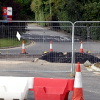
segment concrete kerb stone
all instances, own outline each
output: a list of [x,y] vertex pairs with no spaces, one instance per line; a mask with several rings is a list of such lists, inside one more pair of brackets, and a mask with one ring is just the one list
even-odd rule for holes
[[4,60],[2,61],[0,61],[0,64],[17,64],[26,63],[26,61],[11,61],[7,60],[9,61]]

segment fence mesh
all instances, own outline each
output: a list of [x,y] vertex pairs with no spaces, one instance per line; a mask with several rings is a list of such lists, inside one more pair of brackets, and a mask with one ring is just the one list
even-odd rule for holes
[[[48,22],[42,21],[16,21],[6,22],[0,21],[0,33],[1,31],[0,40],[0,58],[2,63],[2,60],[11,61],[11,60],[16,61],[29,61],[27,60],[35,61],[35,58],[39,58],[39,60],[44,60],[41,62],[38,63],[42,65],[43,65],[43,62],[44,61],[55,63],[63,63],[64,67],[66,67],[66,63],[70,63],[72,64],[72,68],[71,65],[65,71],[66,72],[71,72],[75,70],[73,64],[79,62],[83,64],[84,63],[88,60],[92,63],[100,62],[100,48],[99,43],[100,37],[99,30],[100,30],[99,26],[100,22],[88,22],[78,21],[74,23],[67,21],[53,21],[55,22],[47,21]],[[18,68],[18,70],[12,69],[9,69],[11,70],[15,72],[17,71],[22,72],[27,72],[22,69]],[[18,32],[21,36],[21,40],[19,41],[16,36],[16,35]],[[7,71],[10,70],[5,68],[7,68],[7,66],[4,62],[5,69],[1,71]],[[85,52],[80,53],[80,48],[83,47],[83,51]],[[35,70],[36,73],[40,72],[40,70]],[[46,72],[53,72],[53,71],[53,70],[49,71],[49,70]],[[31,73],[31,68],[27,71],[29,72],[30,71]],[[65,72],[62,69],[61,72]],[[56,70],[55,69],[54,72],[56,72]],[[60,71],[58,70],[57,70],[58,72]],[[82,47],[81,45],[82,43]],[[74,57],[73,55],[74,53]]]
[[[71,52],[72,44],[71,46],[72,38],[72,24],[73,23],[64,21],[62,22],[48,22],[40,21],[42,22],[28,21],[15,21],[4,23],[6,22],[1,21],[0,24],[1,37],[0,38],[0,49],[1,55],[0,53],[1,62],[3,65],[4,69],[1,70],[2,74],[7,74],[7,72],[12,74],[8,74],[12,76],[14,72],[14,75],[22,75],[22,74],[27,72],[29,75],[33,73],[38,73],[36,74],[34,75],[40,75],[39,73],[46,73],[53,72],[57,74],[57,73],[61,72],[71,72],[71,65],[66,69],[66,64],[67,63],[71,63],[71,55],[68,53]],[[16,61],[35,61],[36,60],[37,62],[36,58],[39,58],[38,64],[33,63],[35,64],[33,65],[39,67],[41,64],[45,69],[45,67],[44,63],[51,62],[55,65],[51,65],[51,66],[59,66],[59,65],[60,64],[56,65],[54,64],[57,63],[66,63],[64,64],[59,67],[63,66],[64,69],[60,68],[63,70],[58,70],[52,67],[50,67],[50,65],[48,65],[51,69],[52,68],[51,70],[47,70],[43,69],[42,70],[37,68],[37,69],[32,68],[32,62],[30,64],[26,62],[26,66],[23,62],[23,65],[19,62]],[[18,32],[21,36],[21,40],[19,41],[16,36],[16,35]],[[6,67],[9,65],[10,63],[11,68]],[[4,61],[3,63],[4,58],[6,60],[7,64]],[[12,61],[11,63],[12,59],[15,63],[15,65]],[[16,64],[20,65],[16,67]],[[10,61],[10,62],[8,65],[8,61]],[[47,62],[43,62],[46,61],[48,61]],[[70,56],[67,55],[69,54]],[[45,60],[43,61],[40,60]],[[66,70],[64,70],[65,68]],[[21,67],[22,66],[24,67]],[[3,73],[4,72],[6,73]]]
[[84,54],[80,54],[76,56],[79,61],[81,61],[83,63],[88,60],[92,63],[100,62],[100,45],[99,47],[100,41],[99,43],[100,39],[100,33],[99,35],[100,27],[99,29],[100,25],[100,22],[98,21],[93,22],[95,21],[79,21],[75,22],[74,32],[74,36],[79,39],[80,42],[75,42],[74,45],[74,51],[76,52],[80,52],[81,46],[82,43],[82,47],[84,51]]

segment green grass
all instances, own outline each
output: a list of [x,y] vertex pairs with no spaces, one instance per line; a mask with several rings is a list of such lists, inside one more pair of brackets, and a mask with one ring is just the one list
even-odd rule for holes
[[[18,39],[5,38],[4,39],[0,39],[0,48],[13,47],[20,46],[22,44],[22,40],[18,41]],[[25,44],[27,41],[28,40],[25,40]]]

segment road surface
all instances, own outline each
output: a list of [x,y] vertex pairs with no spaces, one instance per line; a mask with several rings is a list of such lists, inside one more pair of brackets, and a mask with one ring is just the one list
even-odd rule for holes
[[[50,43],[51,39],[53,43],[52,46],[53,44],[53,49],[54,51],[63,52],[71,52],[72,50],[71,36],[67,34],[63,33],[65,32],[51,30],[47,28],[41,27],[33,24],[29,24],[28,29],[28,31],[22,35],[22,38],[25,39],[29,40],[32,42],[28,45],[25,44],[25,48],[27,52],[27,53],[32,54],[41,54],[45,51],[49,51],[50,47]],[[83,43],[83,47],[85,52],[90,51],[93,53],[97,52],[96,53],[100,52],[100,45],[99,47],[100,43],[98,42],[92,42],[86,41],[84,42]],[[21,45],[20,47],[1,49],[0,50],[1,53],[4,54],[20,54],[22,49]],[[75,38],[74,49],[75,52],[79,52],[80,46],[80,42],[78,38]]]
[[[0,61],[0,76],[13,76],[30,77],[39,77],[56,78],[73,78],[69,75],[71,74],[66,72],[71,70],[70,69],[71,65],[70,64],[54,63],[50,63],[43,61],[40,60],[36,62],[29,61],[25,61],[9,60],[2,60],[4,61]],[[99,83],[100,77],[100,71],[99,74],[96,74],[92,72],[87,71],[87,69],[81,65],[82,73],[83,90],[84,92],[84,100],[100,100],[100,81]],[[28,96],[28,100],[34,100],[33,97],[33,93],[31,92],[29,92]],[[68,99],[71,100],[71,99],[72,98]]]

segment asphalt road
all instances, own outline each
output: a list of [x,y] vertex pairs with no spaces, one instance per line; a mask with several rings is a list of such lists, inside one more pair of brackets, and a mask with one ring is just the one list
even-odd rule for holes
[[[27,53],[32,54],[41,54],[45,51],[49,51],[50,47],[50,42],[52,39],[53,44],[51,45],[53,45],[53,49],[54,51],[63,52],[71,52],[72,50],[71,35],[69,34],[65,34],[65,33],[58,30],[52,30],[47,28],[41,27],[38,26],[33,24],[29,24],[28,29],[28,31],[22,35],[22,38],[25,39],[32,41],[29,45],[26,45],[25,43],[25,48],[27,52]],[[92,42],[88,41],[84,41],[86,42],[83,42],[83,47],[85,52],[90,51],[93,53],[97,53],[100,52],[100,43],[98,42],[90,41]],[[20,54],[22,49],[21,45],[20,47],[1,49],[0,50],[1,53],[4,54]],[[79,52],[80,46],[80,40],[77,38],[75,38],[74,49],[75,52]]]
[[[13,62],[10,58],[10,60],[6,59],[4,62],[4,60],[0,61],[0,76],[13,76],[30,77],[37,77],[58,78],[72,78],[69,71],[70,71],[71,65],[71,64],[54,63],[50,63],[40,60],[36,62],[32,62],[31,60],[29,61],[18,61],[13,60]],[[87,100],[100,100],[100,81],[99,83],[100,77],[100,73],[98,74],[93,73],[95,72],[91,72],[87,71],[87,69],[81,65],[82,73],[82,78],[84,94],[84,99]],[[33,98],[33,93],[31,92],[29,92],[28,96],[28,100],[33,100],[34,96]]]
[[[31,61],[33,60],[32,58],[25,61],[17,61],[21,58],[14,59],[10,59],[6,58],[1,60],[0,61],[0,76],[19,76],[26,77],[24,76],[31,77],[37,77],[62,78],[72,78],[69,73],[71,65],[69,64],[62,64],[48,63],[43,61],[33,62]],[[66,41],[65,40],[63,41],[62,42],[61,37],[69,37],[62,34],[59,32],[52,31],[45,29],[46,30],[45,33],[43,27],[42,29],[43,31],[35,31],[35,34],[41,35],[45,34],[46,35],[46,39],[45,41],[43,37],[41,40],[43,41],[34,42],[26,46],[25,44],[26,51],[30,54],[42,54],[44,50],[45,51],[49,51],[49,41],[46,40],[50,40],[51,37],[53,37],[53,50],[55,51],[66,52],[70,52],[71,50],[71,44],[70,40]],[[96,74],[92,72],[87,71],[82,65],[82,76],[84,95],[85,100],[100,100],[100,81],[99,83],[100,78],[100,74]],[[85,51],[91,50],[89,51],[93,52],[99,52],[100,48],[100,43],[98,42],[84,42],[83,45]],[[21,47],[15,47],[17,48],[1,49],[0,48],[0,52],[6,54],[10,53],[11,54],[20,54],[21,52]],[[75,42],[74,46],[74,50],[77,51],[79,51],[80,46],[80,42]],[[34,97],[32,92],[29,92],[28,99],[29,100],[33,100]],[[30,40],[34,37],[31,36],[34,35],[34,32],[30,31],[30,34],[27,35],[30,37],[32,37]],[[58,40],[60,37],[60,41],[55,41],[55,38],[56,36]],[[39,27],[38,30],[41,28]],[[47,35],[49,34],[50,36]],[[39,37],[41,38],[40,35]],[[69,39],[71,38],[66,38]]]
[[[49,51],[50,49],[50,43],[48,42],[32,42],[28,45],[25,45],[26,52],[29,54],[41,54],[45,51]],[[71,48],[72,48],[71,44],[72,46],[71,42],[54,42],[52,43],[53,51],[62,52],[71,52],[72,51]],[[99,47],[100,43],[98,42],[84,42],[83,44],[83,48],[85,52],[87,51],[91,51],[93,53],[99,53],[100,51],[99,52],[100,48],[100,45]],[[22,47],[14,47],[16,48],[1,49],[0,50],[1,53],[4,54],[20,54],[22,50]],[[74,50],[75,52],[79,52],[80,48],[80,43],[79,42],[75,42],[74,46]]]

